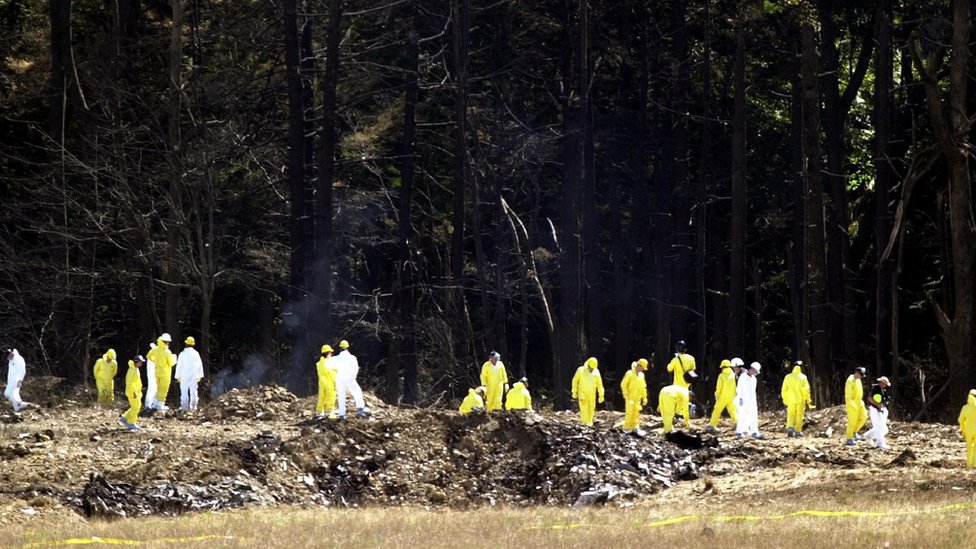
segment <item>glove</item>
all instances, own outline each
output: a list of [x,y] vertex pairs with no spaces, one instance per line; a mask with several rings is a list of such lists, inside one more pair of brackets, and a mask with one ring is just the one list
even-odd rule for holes
[[604,403],[604,398],[602,397],[600,397],[598,401],[599,404],[600,402],[600,404]]
[[177,383],[178,382],[182,382],[181,378],[176,378]]
[[572,395],[571,395],[573,400],[578,400],[577,395],[576,393],[572,393]]
[[641,406],[647,406],[648,402],[647,399],[642,399],[641,402]]
[[198,378],[197,379],[198,384],[201,380],[202,382],[202,377]]

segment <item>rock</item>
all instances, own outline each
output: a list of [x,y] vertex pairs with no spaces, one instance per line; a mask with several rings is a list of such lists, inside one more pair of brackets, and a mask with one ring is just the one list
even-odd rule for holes
[[574,506],[591,505],[601,504],[606,502],[610,495],[610,490],[606,489],[600,489],[596,490],[593,490],[581,492],[579,496],[574,503]]
[[917,458],[916,454],[910,449],[904,449],[899,455],[889,462],[889,466],[902,466],[909,465],[915,462]]

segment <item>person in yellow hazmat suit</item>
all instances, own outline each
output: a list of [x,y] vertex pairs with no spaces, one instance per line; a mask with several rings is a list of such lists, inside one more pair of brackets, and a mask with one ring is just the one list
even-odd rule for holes
[[675,352],[674,356],[667,366],[667,371],[673,373],[673,384],[686,388],[690,387],[689,376],[697,377],[697,373],[692,374],[696,369],[696,365],[694,357],[686,352],[686,342],[683,340],[678,340],[675,344]]
[[847,414],[846,445],[851,446],[855,444],[855,440],[860,438],[859,432],[866,422],[868,414],[864,401],[862,379],[866,372],[865,368],[861,367],[856,367],[853,372],[847,379],[845,386],[845,401]]
[[169,350],[169,346],[172,341],[170,334],[164,332],[157,340],[155,347],[151,349],[146,358],[154,363],[155,367],[156,395],[151,408],[158,410],[169,410],[165,403],[166,399],[173,375],[173,368],[176,363],[176,356]]
[[792,373],[785,375],[781,390],[781,397],[784,404],[787,408],[787,418],[786,422],[787,432],[787,437],[803,437],[804,413],[807,408],[813,408],[810,392],[810,386],[807,377],[802,372],[802,361],[796,360],[793,365]]
[[129,408],[118,420],[119,424],[131,431],[137,431],[141,429],[135,424],[142,406],[142,396],[143,385],[139,368],[146,362],[146,358],[138,354],[136,357],[128,361],[128,368],[125,379],[125,394],[129,403]]
[[958,420],[961,432],[965,440],[967,451],[967,468],[976,468],[976,388],[969,391],[967,402],[962,408]]
[[[674,429],[673,422],[675,415],[686,413],[690,400],[690,392],[688,388],[673,384],[668,386],[663,387],[659,393],[659,398],[658,411],[662,417],[663,427],[663,433],[671,433]],[[688,423],[688,416],[684,415],[685,422]]]
[[530,393],[528,389],[528,383],[527,378],[523,377],[517,382],[513,386],[506,394],[505,405],[506,410],[532,410],[532,401]]
[[114,387],[114,380],[118,370],[117,355],[115,349],[108,349],[106,353],[96,361],[93,370],[95,379],[99,405],[111,405],[115,402]]
[[[698,374],[695,370],[695,358],[684,351],[689,347],[682,338],[674,343],[674,356],[668,364],[668,371],[674,374],[674,380],[672,384],[686,389],[690,389],[692,380],[697,378]],[[681,412],[686,421],[691,417],[691,403],[690,399]]]
[[481,384],[486,388],[485,400],[486,400],[487,411],[490,412],[502,409],[502,398],[509,389],[509,381],[504,363],[500,360],[501,356],[498,352],[494,351],[490,353],[489,358],[482,366],[480,377]]
[[631,364],[630,368],[625,374],[621,382],[621,388],[625,403],[625,417],[623,425],[623,431],[634,431],[638,429],[640,412],[643,407],[647,405],[647,387],[644,374],[649,364],[647,359],[641,358]]
[[479,387],[470,389],[467,396],[463,400],[459,408],[459,413],[462,415],[468,415],[472,413],[483,413],[485,410],[485,404],[483,398],[486,388],[480,385]]
[[594,357],[589,357],[582,366],[578,368],[572,380],[572,398],[579,402],[581,424],[592,426],[597,402],[603,403],[605,394],[601,376],[598,367],[598,360]]
[[736,375],[732,367],[732,362],[726,359],[721,361],[720,366],[720,372],[718,376],[714,395],[716,400],[714,409],[709,424],[705,429],[710,432],[717,432],[720,419],[723,411],[727,412],[733,423],[738,423],[737,412],[737,408],[735,404],[736,396]]
[[315,413],[315,418],[320,419],[324,418],[336,409],[337,391],[336,392],[335,372],[328,364],[329,359],[333,356],[334,350],[330,345],[326,344],[321,347],[320,351],[321,355],[316,365],[316,369],[318,382],[318,398]]

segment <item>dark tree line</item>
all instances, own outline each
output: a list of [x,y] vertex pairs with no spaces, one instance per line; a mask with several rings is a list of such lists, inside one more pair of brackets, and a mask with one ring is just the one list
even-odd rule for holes
[[196,336],[212,373],[256,361],[264,378],[306,390],[319,345],[349,338],[374,386],[391,400],[424,405],[452,399],[471,383],[489,350],[499,350],[514,376],[528,375],[551,403],[566,406],[571,371],[593,354],[611,384],[640,356],[659,357],[650,384],[664,383],[661,368],[676,339],[687,339],[709,386],[722,357],[763,361],[766,384],[776,388],[784,361],[804,359],[820,402],[839,402],[843,379],[855,364],[894,378],[903,407],[919,414],[959,403],[975,382],[973,321],[976,291],[971,155],[970,3],[805,0],[669,1],[293,0],[223,2],[214,0],[13,0],[0,9],[0,194],[0,334],[25,352],[34,371],[85,380],[94,357],[111,345],[125,354],[144,350],[158,332]]

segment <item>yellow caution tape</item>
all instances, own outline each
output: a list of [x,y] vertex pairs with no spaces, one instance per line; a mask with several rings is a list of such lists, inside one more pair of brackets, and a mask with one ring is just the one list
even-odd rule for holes
[[73,538],[61,540],[56,540],[32,542],[19,546],[23,549],[46,547],[101,544],[106,545],[145,545],[161,543],[175,543],[194,542],[216,540],[226,540],[241,539],[233,536],[223,535],[204,535],[200,536],[175,538],[163,538],[148,540],[120,539],[114,538],[104,538],[95,536],[88,538]]
[[[769,515],[687,515],[649,522],[637,525],[653,528],[668,526],[693,521],[710,521],[723,522],[777,520],[800,517],[841,517],[850,518],[895,516],[941,512],[949,512],[967,510],[976,507],[975,503],[961,503],[951,504],[936,508],[914,510],[892,511],[852,511],[848,510],[836,511],[812,510],[802,510],[785,514]],[[577,523],[559,524],[549,526],[536,526],[526,528],[527,530],[593,528],[603,527],[607,525]]]

